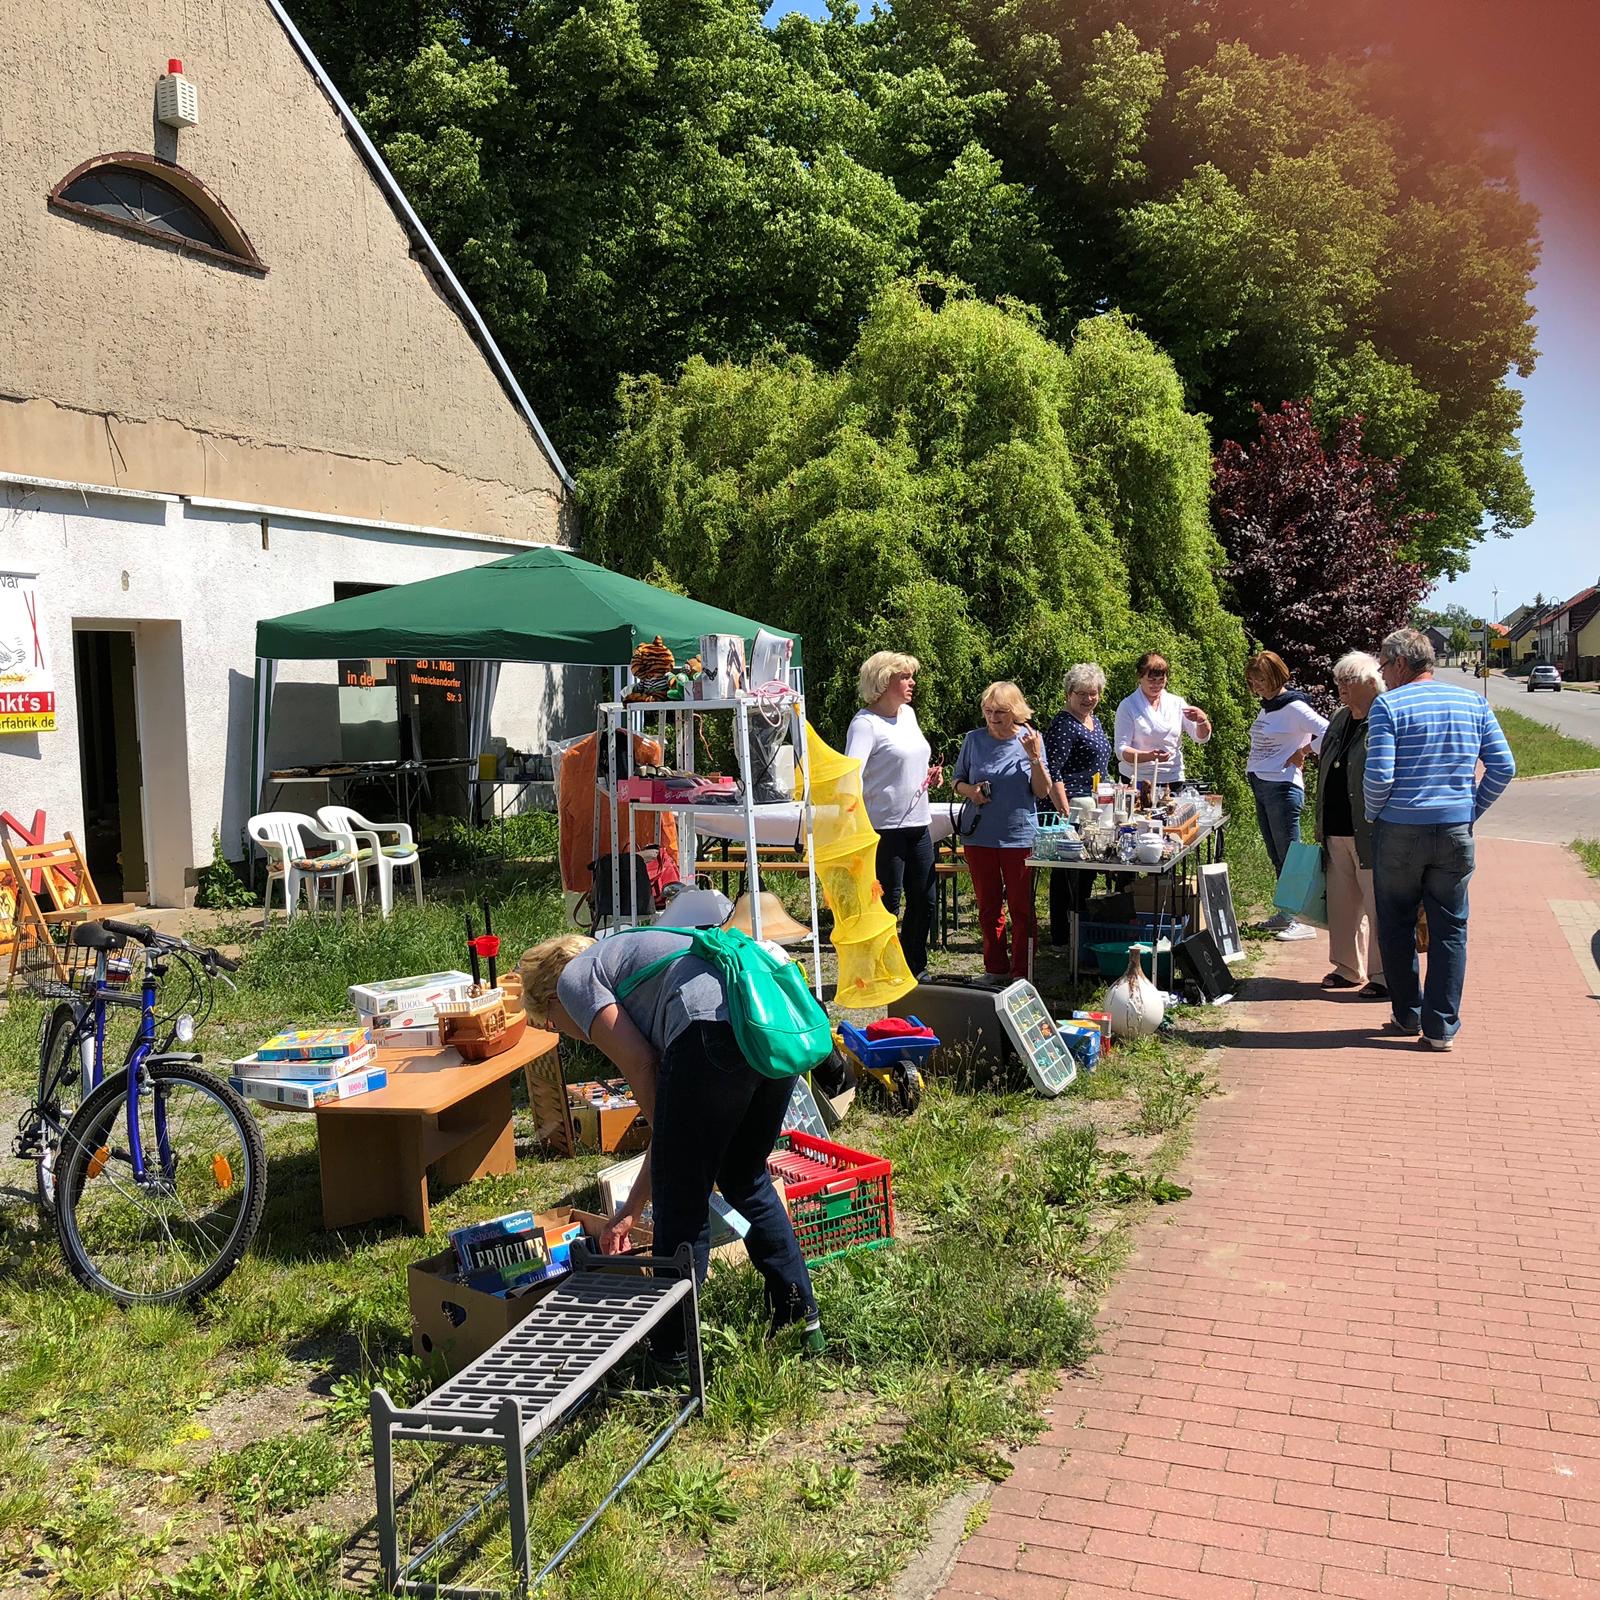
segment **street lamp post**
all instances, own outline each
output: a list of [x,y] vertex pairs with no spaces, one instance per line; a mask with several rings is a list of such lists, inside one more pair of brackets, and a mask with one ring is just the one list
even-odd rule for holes
[[1484,697],[1487,701],[1488,667],[1492,660],[1491,625],[1498,621],[1498,585],[1492,585],[1491,592],[1493,609],[1490,617],[1486,619],[1484,631],[1484,672],[1482,680]]

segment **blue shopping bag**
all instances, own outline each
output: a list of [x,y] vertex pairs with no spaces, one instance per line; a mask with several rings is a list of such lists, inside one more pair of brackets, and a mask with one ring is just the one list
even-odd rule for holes
[[1326,878],[1320,845],[1297,841],[1291,844],[1276,886],[1274,905],[1299,921],[1321,927],[1327,927]]

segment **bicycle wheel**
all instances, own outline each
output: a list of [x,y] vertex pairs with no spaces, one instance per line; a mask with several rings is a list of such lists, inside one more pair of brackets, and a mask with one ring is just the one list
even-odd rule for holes
[[39,1088],[32,1112],[38,1119],[36,1138],[35,1181],[37,1203],[43,1212],[54,1213],[56,1167],[64,1128],[87,1090],[93,1063],[94,1036],[85,1011],[63,1001],[51,1012],[41,1031]]
[[125,1071],[105,1080],[84,1102],[65,1131],[57,1165],[56,1224],[63,1255],[77,1281],[126,1305],[178,1301],[203,1294],[227,1277],[257,1231],[265,1202],[266,1164],[262,1133],[241,1097],[212,1074],[188,1064],[160,1062],[145,1068],[137,1096],[139,1146],[144,1158],[144,1176],[136,1178],[128,1138]]

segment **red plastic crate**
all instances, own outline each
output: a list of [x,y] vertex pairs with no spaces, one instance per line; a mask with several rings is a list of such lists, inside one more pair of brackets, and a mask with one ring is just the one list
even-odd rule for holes
[[878,1247],[893,1239],[892,1162],[797,1131],[783,1132],[767,1162],[770,1174],[784,1183],[795,1234],[807,1265],[815,1265],[851,1250]]

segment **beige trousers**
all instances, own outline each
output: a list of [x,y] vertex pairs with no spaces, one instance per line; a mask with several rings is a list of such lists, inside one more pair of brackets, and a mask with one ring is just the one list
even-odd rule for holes
[[1356,983],[1383,982],[1383,965],[1377,937],[1372,870],[1360,867],[1353,837],[1332,835],[1325,841],[1327,854],[1326,866],[1329,952],[1333,967],[1340,975]]

